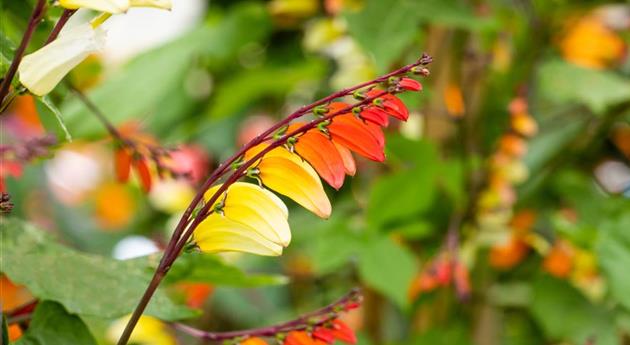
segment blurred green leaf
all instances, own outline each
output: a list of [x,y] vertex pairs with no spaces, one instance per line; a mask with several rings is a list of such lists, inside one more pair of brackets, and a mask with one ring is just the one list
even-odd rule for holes
[[8,326],[5,313],[1,313],[2,323],[2,332],[1,336],[2,342],[1,344],[9,344],[8,331]]
[[465,2],[457,0],[423,0],[421,1],[414,1],[414,11],[419,18],[424,22],[428,22],[438,26],[442,26],[465,29],[474,31],[492,29],[496,27],[497,23],[494,17],[489,16],[483,17],[476,15],[472,7],[468,6]]
[[39,303],[33,315],[32,320],[27,331],[14,345],[66,345],[70,344],[85,345],[97,345],[96,341],[86,326],[80,318],[74,315],[69,314],[60,304],[49,301],[44,301]]
[[207,113],[212,118],[219,118],[233,116],[244,109],[253,102],[271,96],[282,95],[294,88],[296,84],[308,81],[317,81],[324,75],[326,66],[320,60],[311,60],[290,66],[284,66],[280,67],[268,66],[253,70],[246,70],[238,74],[227,80],[218,87]]
[[55,134],[59,142],[72,142],[72,137],[68,130],[61,113],[54,103],[50,99],[48,96],[36,97],[36,107],[40,120],[47,131]]
[[328,274],[340,269],[349,263],[358,252],[363,240],[358,235],[350,230],[346,220],[343,216],[339,216],[336,209],[334,216],[319,227],[311,240],[312,261],[316,269],[319,274]]
[[374,184],[370,193],[367,209],[367,217],[369,222],[377,226],[382,226],[390,222],[399,221],[419,213],[429,207],[434,196],[437,167],[437,155],[435,149],[430,143],[397,138],[389,143],[388,151],[398,159],[413,164],[411,168],[380,177]]
[[433,234],[435,229],[433,227],[431,223],[424,221],[417,221],[407,224],[405,224],[399,227],[392,229],[392,233],[393,232],[406,238],[407,239],[415,240],[419,240],[427,237]]
[[556,104],[576,103],[585,105],[596,114],[602,114],[608,107],[630,99],[630,81],[609,71],[602,71],[584,68],[557,60],[551,60],[542,65],[538,71],[538,78],[540,86],[539,94]]
[[358,265],[360,274],[365,283],[378,291],[382,293],[393,301],[400,307],[404,309],[408,304],[408,290],[414,275],[417,271],[417,266],[413,254],[400,245],[394,242],[391,238],[383,236],[378,236],[367,240],[367,241],[361,249],[360,258]]
[[[132,312],[150,280],[151,272],[144,259],[121,261],[81,253],[56,243],[50,236],[31,225],[15,219],[2,219],[2,237],[0,242],[2,249],[2,271],[15,283],[25,285],[32,294],[38,298],[59,302],[71,313],[90,315],[111,318],[121,317]],[[174,320],[196,316],[196,312],[186,307],[175,304],[159,289],[149,304],[146,313],[165,320]]]
[[[168,112],[173,118],[155,118],[154,114],[169,100],[170,94],[184,87],[184,80],[195,56],[204,56],[216,65],[232,60],[238,53],[238,49],[246,44],[260,40],[268,35],[270,26],[265,9],[261,4],[250,3],[235,6],[217,26],[203,26],[168,44],[138,56],[123,68],[116,72],[106,81],[89,92],[89,97],[107,116],[110,121],[117,124],[129,119],[157,121],[162,125],[154,125],[160,128],[169,128],[164,124],[174,123],[180,113],[174,111]],[[77,136],[93,136],[106,134],[103,127],[78,99],[73,98],[63,105],[62,110],[69,128]],[[257,25],[256,30],[242,30],[250,25]]]
[[209,254],[195,253],[189,253],[179,257],[166,277],[166,281],[172,283],[178,281],[210,283],[214,285],[238,287],[251,287],[286,284],[288,280],[285,276],[277,275],[247,274],[238,268],[227,264],[217,256]]
[[4,31],[0,31],[0,75],[4,75],[8,69],[12,61],[15,49],[15,46],[5,34]]
[[598,345],[612,345],[619,344],[612,315],[604,307],[592,304],[578,291],[566,282],[547,276],[542,276],[533,283],[531,311],[534,317],[550,337],[574,342],[578,344],[583,344],[593,337]]
[[415,23],[417,23],[417,15],[414,6],[414,1],[408,0],[367,0],[363,9],[358,12],[350,12],[345,14],[350,34],[365,48],[366,52],[372,54],[379,72],[385,72],[392,63],[412,41],[416,35],[417,29]]
[[466,327],[456,324],[451,326],[442,328],[443,327],[438,327],[432,328],[420,335],[415,337],[410,344],[421,345],[473,345],[473,343],[470,339]]
[[626,308],[630,311],[630,275],[628,274],[630,265],[630,214],[627,213],[618,219],[611,219],[601,226],[600,233],[600,239],[597,248],[597,253],[600,264],[609,284],[611,294]]

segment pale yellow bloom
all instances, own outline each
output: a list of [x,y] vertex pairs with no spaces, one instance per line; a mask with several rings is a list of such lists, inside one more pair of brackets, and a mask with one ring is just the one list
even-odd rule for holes
[[31,54],[25,56],[18,67],[19,79],[22,84],[31,92],[36,95],[41,96],[50,92],[63,78],[68,73],[88,56],[99,51],[103,47],[105,39],[105,32],[99,28],[94,29],[91,25],[86,23],[75,26],[64,30],[60,33],[59,37],[49,44]]
[[[312,167],[305,161],[296,154],[289,151],[282,147],[278,147],[265,154],[256,166],[260,171],[258,176],[264,185],[271,189],[292,199],[299,204],[310,211],[323,218],[328,218],[331,213],[331,205],[323,188],[320,178]],[[261,151],[267,145],[259,145],[246,153],[246,159],[252,158],[257,153]]]
[[[272,193],[259,186],[250,183],[238,182],[229,187],[226,192],[217,199],[213,206],[214,212],[203,221],[194,232],[194,238],[196,243],[202,251],[213,252],[238,251],[262,255],[274,256],[282,254],[282,248],[287,246],[292,238],[288,222],[288,210],[281,200]],[[222,185],[216,185],[206,193],[206,200],[213,196]]]
[[[129,340],[129,343],[143,345],[175,345],[176,341],[174,337],[163,322],[156,318],[148,316],[142,316],[139,320]],[[107,331],[107,339],[113,343],[117,341],[121,335],[129,318],[130,317],[125,317],[114,322]]]
[[59,0],[59,4],[63,7],[69,9],[75,9],[84,8],[104,12],[116,14],[125,12],[129,9],[130,5],[130,0]]
[[172,9],[172,1],[170,0],[130,0],[130,3],[131,7],[150,7],[168,10]]

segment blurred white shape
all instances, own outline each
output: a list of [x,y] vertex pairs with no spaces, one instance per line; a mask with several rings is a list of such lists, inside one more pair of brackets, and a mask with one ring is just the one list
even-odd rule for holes
[[102,169],[98,161],[93,157],[88,154],[84,154],[76,151],[68,150],[61,150],[56,153],[55,157],[47,162],[45,166],[45,172],[52,191],[59,200],[68,204],[72,204],[81,200],[85,193],[96,187],[102,178]]
[[183,179],[167,179],[156,181],[156,182],[149,194],[149,201],[155,208],[161,211],[172,214],[184,211],[190,202],[194,197],[195,192],[191,185]]
[[145,237],[135,235],[126,237],[117,243],[113,250],[112,255],[115,259],[121,260],[125,260],[138,257],[149,255],[159,251],[159,249],[155,243],[151,240]]
[[423,138],[424,124],[424,118],[422,114],[416,112],[412,112],[406,122],[401,122],[400,127],[400,133],[405,137],[409,139],[416,140]]
[[125,14],[113,16],[102,25],[108,30],[108,38],[103,55],[106,62],[114,64],[119,64],[139,53],[164,43],[181,35],[196,25],[203,17],[205,13],[206,2],[202,0],[174,0],[171,12],[153,8],[132,8]]
[[623,193],[630,185],[630,167],[619,161],[608,160],[598,165],[595,169],[595,176],[600,185],[609,193]]

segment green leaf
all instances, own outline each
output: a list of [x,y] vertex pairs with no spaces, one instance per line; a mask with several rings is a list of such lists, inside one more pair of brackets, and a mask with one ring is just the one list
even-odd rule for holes
[[367,0],[364,7],[361,11],[353,13],[346,13],[345,17],[348,23],[348,29],[350,33],[367,52],[372,54],[380,72],[386,71],[394,60],[399,57],[405,48],[411,44],[417,32],[417,15],[415,11],[414,1],[408,0]]
[[557,60],[551,60],[540,67],[538,74],[540,87],[539,94],[556,104],[565,104],[576,103],[585,105],[596,114],[602,114],[608,107],[630,99],[630,80],[617,75],[612,72],[589,69],[580,67]]
[[2,342],[1,344],[9,344],[8,330],[8,326],[5,314],[3,313],[1,313],[2,321],[2,332],[1,336]]
[[425,0],[414,2],[414,11],[423,22],[428,22],[436,25],[463,29],[475,31],[495,29],[498,23],[493,17],[481,17],[475,14],[474,10],[464,2],[456,0]]
[[197,253],[191,253],[180,256],[173,266],[166,278],[166,282],[184,281],[191,282],[201,282],[210,283],[214,285],[238,287],[251,287],[286,284],[288,280],[285,276],[277,275],[265,275],[261,274],[249,275],[238,268],[227,264],[216,255]]
[[67,128],[60,111],[50,99],[47,95],[42,97],[37,97],[36,106],[41,122],[46,130],[55,134],[60,142],[72,142],[72,137]]
[[412,162],[413,166],[408,170],[404,170],[379,178],[375,183],[371,191],[367,208],[369,222],[378,226],[382,226],[390,222],[400,221],[417,214],[429,207],[434,196],[435,187],[437,156],[434,146],[427,142],[414,141],[403,139],[393,140],[387,151],[392,152],[395,157],[405,162]]
[[97,345],[96,341],[86,326],[80,318],[74,315],[69,314],[60,304],[49,301],[43,301],[38,304],[29,327],[25,333],[14,345],[66,345],[70,344],[85,345]]
[[615,345],[619,343],[615,335],[616,332],[612,315],[608,310],[603,307],[590,303],[581,293],[564,281],[547,276],[543,276],[533,283],[531,311],[534,317],[548,335],[548,336],[573,342],[577,344],[585,344],[589,338],[594,337],[598,345]]
[[611,294],[627,309],[630,310],[630,277],[628,269],[630,266],[630,214],[627,213],[616,220],[610,220],[601,226],[601,236],[597,246],[597,253],[600,264],[609,284]]
[[0,31],[0,76],[3,76],[7,71],[12,61],[15,49],[15,45],[11,41],[5,34],[4,31]]
[[235,115],[257,100],[264,99],[269,96],[283,95],[290,90],[297,84],[307,81],[316,81],[322,78],[325,72],[325,66],[320,60],[312,60],[289,66],[278,67],[272,66],[267,66],[254,70],[248,70],[235,75],[221,84],[217,89],[210,107],[207,112],[211,118],[221,118]]
[[[169,100],[172,93],[183,88],[185,79],[194,59],[199,56],[207,58],[216,69],[223,64],[234,59],[240,48],[252,42],[259,41],[268,35],[270,26],[266,11],[262,5],[249,3],[236,6],[215,26],[203,26],[173,42],[140,55],[114,74],[106,81],[89,92],[88,96],[104,113],[112,123],[118,124],[128,119],[133,118],[144,121],[160,128],[172,128],[167,125],[177,123],[180,112],[171,111],[167,113],[173,118],[160,118],[156,116]],[[71,98],[62,108],[68,126],[76,136],[96,136],[105,134],[104,128],[77,98]],[[256,30],[242,30],[255,24]]]
[[[0,241],[2,251],[2,271],[15,283],[25,285],[36,298],[59,302],[71,313],[109,318],[117,318],[132,312],[152,277],[145,259],[122,261],[81,253],[56,243],[50,236],[27,223],[14,219],[1,219],[3,236]],[[148,307],[146,313],[164,320],[173,320],[192,317],[198,314],[187,307],[174,304],[161,289],[158,289]]]
[[417,267],[414,256],[407,249],[396,243],[389,237],[379,236],[367,241],[361,249],[359,264],[359,272],[364,282],[394,301],[399,307],[404,308],[408,305],[407,292],[414,275],[417,271]]

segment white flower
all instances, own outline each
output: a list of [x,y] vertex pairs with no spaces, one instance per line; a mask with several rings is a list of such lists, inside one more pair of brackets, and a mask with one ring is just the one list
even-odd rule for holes
[[95,29],[88,23],[79,25],[65,29],[60,33],[59,37],[49,44],[31,54],[24,56],[18,68],[20,82],[34,94],[40,96],[47,94],[61,81],[66,74],[80,63],[88,56],[102,49],[105,42],[105,31],[99,27]]
[[63,7],[69,9],[74,9],[85,8],[114,14],[126,12],[130,6],[130,0],[59,0],[59,4]]

